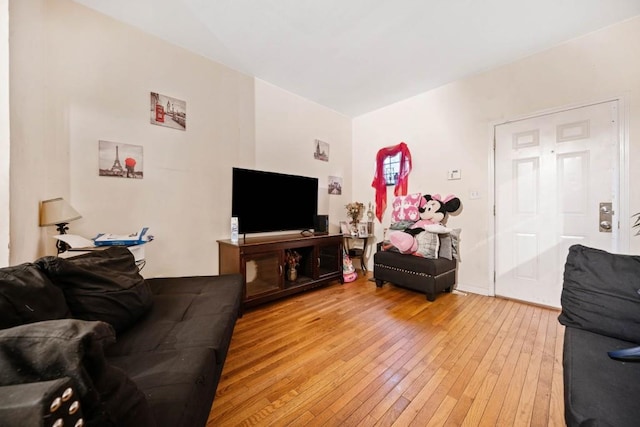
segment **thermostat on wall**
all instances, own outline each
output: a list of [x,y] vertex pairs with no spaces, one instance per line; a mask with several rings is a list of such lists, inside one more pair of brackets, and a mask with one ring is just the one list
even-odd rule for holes
[[449,170],[447,173],[447,179],[450,180],[460,180],[461,178],[461,170],[459,169],[455,169],[453,170]]

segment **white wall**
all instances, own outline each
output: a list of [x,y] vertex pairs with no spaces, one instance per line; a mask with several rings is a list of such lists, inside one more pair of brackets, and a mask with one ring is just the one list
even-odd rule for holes
[[9,179],[10,157],[9,101],[9,17],[8,0],[0,0],[0,93],[8,95],[0,97],[0,268],[9,265],[10,205]]
[[[448,225],[462,228],[461,240],[462,262],[459,269],[459,288],[486,294],[491,290],[489,270],[490,253],[493,249],[490,233],[490,210],[488,197],[491,193],[489,174],[491,123],[553,108],[624,96],[628,111],[630,212],[640,212],[640,188],[632,184],[640,180],[640,171],[637,167],[640,153],[640,141],[637,136],[640,131],[640,57],[632,53],[640,50],[640,16],[521,60],[467,79],[455,82],[353,119],[353,134],[354,170],[366,171],[379,148],[405,141],[412,152],[414,168],[409,180],[409,192],[455,194],[463,201],[463,208],[459,215],[450,217]],[[358,173],[354,178],[353,197],[358,198],[372,197],[371,176]],[[461,168],[462,180],[447,181],[446,170]],[[632,253],[640,253],[640,239],[631,239]],[[479,191],[481,198],[474,200],[469,198],[470,191]],[[389,216],[388,209],[383,222],[388,225]]]
[[[144,272],[146,276],[217,273],[217,239],[229,237],[228,211],[223,206],[230,206],[231,188],[231,166],[253,152],[253,79],[157,39],[69,1],[14,2],[11,11],[12,24],[16,29],[12,47],[11,87],[16,95],[12,104],[12,151],[14,155],[11,186],[12,208],[12,263],[27,261],[41,255],[54,253],[53,228],[39,229],[37,219],[39,200],[63,195],[84,217],[70,224],[71,232],[90,237],[99,232],[127,233],[148,225],[157,239],[145,248],[148,262]],[[144,180],[131,180],[98,176],[98,140],[141,145],[144,151]],[[180,131],[150,124],[149,98],[151,90],[187,101],[187,131]]]
[[[36,252],[43,249],[43,231],[38,226],[40,200],[56,196],[69,197],[69,165],[66,154],[67,146],[53,137],[54,128],[48,105],[51,98],[47,93],[46,75],[49,70],[48,51],[45,20],[47,2],[41,1],[18,2],[9,1],[10,53],[10,118],[11,134],[10,203],[10,235],[11,243],[10,264],[32,260]],[[24,257],[24,248],[28,248],[28,256]]]
[[[330,232],[339,232],[339,221],[346,219],[345,205],[350,201],[352,176],[351,119],[303,98],[260,80],[256,80],[256,165],[258,169],[315,177],[319,179],[319,214],[329,214]],[[329,162],[317,160],[313,156],[316,138],[329,143]],[[328,176],[342,177],[344,186],[342,195],[328,195]]]
[[[330,174],[345,175],[345,184],[350,178],[351,120],[330,110],[167,43],[68,0],[33,0],[28,2],[11,0],[10,18],[12,23],[11,54],[12,125],[11,226],[12,243],[11,263],[30,261],[39,256],[55,254],[54,227],[38,228],[38,201],[63,195],[84,217],[70,224],[70,232],[90,237],[99,232],[128,233],[146,225],[150,227],[157,240],[146,246],[147,265],[143,271],[145,277],[210,274],[218,273],[217,239],[229,238],[229,219],[231,211],[231,167],[236,166],[261,168],[322,178]],[[144,179],[134,180],[98,176],[98,140],[141,145],[144,151]],[[180,131],[150,124],[149,93],[153,91],[187,101],[187,131]],[[331,143],[332,157],[329,163],[313,160],[313,141],[316,137]],[[272,152],[272,143],[281,148]]]
[[[67,0],[9,1],[10,33],[11,164],[10,199],[11,263],[29,261],[40,255],[55,253],[52,227],[38,228],[38,201],[63,195],[84,217],[70,224],[71,231],[88,237],[100,231],[126,233],[147,224],[157,237],[147,248],[146,276],[217,273],[217,239],[229,237],[231,166],[253,167],[318,177],[324,190],[330,175],[343,177],[343,195],[320,198],[335,232],[339,221],[346,219],[344,205],[353,199],[367,203],[375,198],[372,187],[375,154],[380,148],[405,141],[412,151],[414,166],[408,190],[458,195],[465,205],[460,215],[450,218],[449,225],[463,228],[462,257],[459,278],[460,287],[481,292],[489,291],[490,220],[488,202],[489,189],[490,123],[556,107],[624,95],[629,114],[630,182],[635,182],[639,145],[634,138],[640,129],[637,101],[640,92],[640,59],[634,54],[640,41],[640,18],[625,22],[489,72],[448,85],[351,120],[314,103],[183,50]],[[97,144],[100,139],[144,146],[144,179],[138,181],[97,176]],[[187,132],[150,125],[148,106],[150,90],[187,101]],[[317,138],[330,143],[330,162],[313,160],[313,140]],[[631,213],[640,211],[640,188],[630,186]],[[461,168],[462,181],[446,181],[447,169]],[[640,241],[632,238],[632,251],[640,253]],[[482,198],[471,201],[469,192],[478,190]]]

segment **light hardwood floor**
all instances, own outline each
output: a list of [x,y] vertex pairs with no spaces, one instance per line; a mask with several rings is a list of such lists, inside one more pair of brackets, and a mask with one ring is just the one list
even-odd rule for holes
[[476,295],[442,294],[429,303],[423,295],[388,284],[381,288],[361,276],[357,281],[314,290],[247,311],[237,324],[209,419],[208,426],[507,426],[564,426],[562,380],[562,347],[564,328],[557,321],[558,311],[502,299]]

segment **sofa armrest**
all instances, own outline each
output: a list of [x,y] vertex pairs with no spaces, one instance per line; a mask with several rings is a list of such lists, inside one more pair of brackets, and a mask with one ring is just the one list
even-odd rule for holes
[[[0,425],[7,426],[42,427],[58,425],[71,426],[82,426],[84,422],[79,400],[71,379],[67,377],[54,380],[4,386],[0,387],[0,394],[2,398],[0,402]],[[63,421],[61,425],[59,420]]]
[[[52,381],[66,377],[70,378],[76,388],[78,398],[82,403],[82,409],[88,425],[147,426],[155,426],[145,396],[125,372],[108,363],[104,355],[104,348],[115,342],[115,333],[109,324],[97,321],[93,322],[74,319],[60,319],[27,324],[0,330],[0,382],[2,392],[0,400],[5,397],[4,388],[19,384],[35,384],[45,381]],[[19,423],[0,424],[1,425],[23,425]]]

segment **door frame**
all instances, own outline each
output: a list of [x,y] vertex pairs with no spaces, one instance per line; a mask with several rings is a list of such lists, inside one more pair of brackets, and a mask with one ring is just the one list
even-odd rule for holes
[[617,252],[628,253],[630,241],[630,226],[631,222],[629,210],[629,162],[628,119],[629,115],[628,106],[623,95],[609,98],[593,101],[556,107],[504,120],[497,120],[489,123],[489,194],[488,201],[489,223],[488,227],[489,233],[488,239],[490,247],[489,254],[489,296],[495,296],[496,276],[495,272],[497,243],[496,234],[496,222],[495,207],[496,203],[495,160],[495,141],[496,127],[501,125],[545,115],[549,115],[568,110],[576,109],[613,101],[618,101],[618,122],[619,126],[618,137],[618,171],[619,219],[618,226],[620,231],[616,249]]

